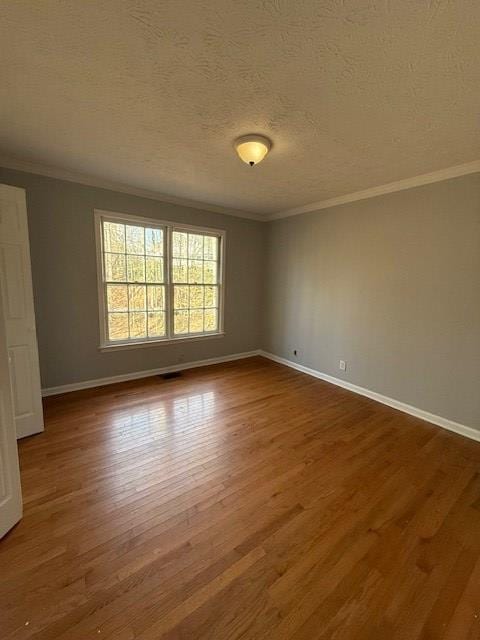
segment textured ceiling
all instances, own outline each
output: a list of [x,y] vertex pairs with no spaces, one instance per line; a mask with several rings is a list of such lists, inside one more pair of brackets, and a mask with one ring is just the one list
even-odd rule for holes
[[[168,194],[264,215],[478,159],[479,153],[480,74],[480,3],[475,0],[350,0],[80,0],[2,0],[0,10],[0,148],[3,154],[80,172]],[[272,153],[262,164],[252,169],[236,158],[231,144],[236,136],[254,132],[267,134],[274,142]]]

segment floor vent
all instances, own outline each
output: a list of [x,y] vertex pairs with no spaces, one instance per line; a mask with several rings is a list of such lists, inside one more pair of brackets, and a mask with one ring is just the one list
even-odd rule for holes
[[175,371],[177,372],[168,372],[160,375],[159,377],[165,380],[173,379],[176,378],[181,377],[182,373],[179,371]]

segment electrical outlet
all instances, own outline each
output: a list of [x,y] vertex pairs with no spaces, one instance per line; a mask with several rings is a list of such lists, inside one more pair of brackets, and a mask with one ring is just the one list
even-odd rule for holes
[[339,369],[343,371],[346,371],[346,361],[342,360],[340,360],[339,363]]
[[297,349],[294,349],[293,351],[293,355],[296,356],[297,356]]

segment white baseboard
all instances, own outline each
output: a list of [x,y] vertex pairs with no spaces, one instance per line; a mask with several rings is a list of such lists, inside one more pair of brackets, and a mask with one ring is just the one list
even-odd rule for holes
[[365,388],[356,385],[344,380],[340,379],[264,351],[260,351],[260,355],[266,358],[327,382],[341,387],[353,392],[367,397],[381,403],[441,427],[448,430],[476,441],[480,441],[480,431],[423,410]]
[[159,368],[135,372],[85,381],[42,389],[42,396],[45,397],[85,389],[103,386],[111,384],[173,372],[216,364],[247,358],[261,354],[259,349],[253,351],[245,352],[201,360],[190,362],[177,364]]
[[322,380],[369,398],[386,405],[476,441],[480,441],[480,431],[423,410],[413,406],[351,383],[262,350],[251,351],[179,364],[153,369],[135,372],[42,389],[42,396],[46,397],[79,390],[103,386],[120,382],[149,377],[166,373],[228,362],[260,355],[266,358]]

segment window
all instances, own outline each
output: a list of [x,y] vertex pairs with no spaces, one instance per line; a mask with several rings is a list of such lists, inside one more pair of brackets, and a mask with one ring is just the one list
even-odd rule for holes
[[185,226],[131,216],[95,211],[98,260],[101,346],[106,348],[208,336],[221,334],[223,323],[222,313],[224,232]]

